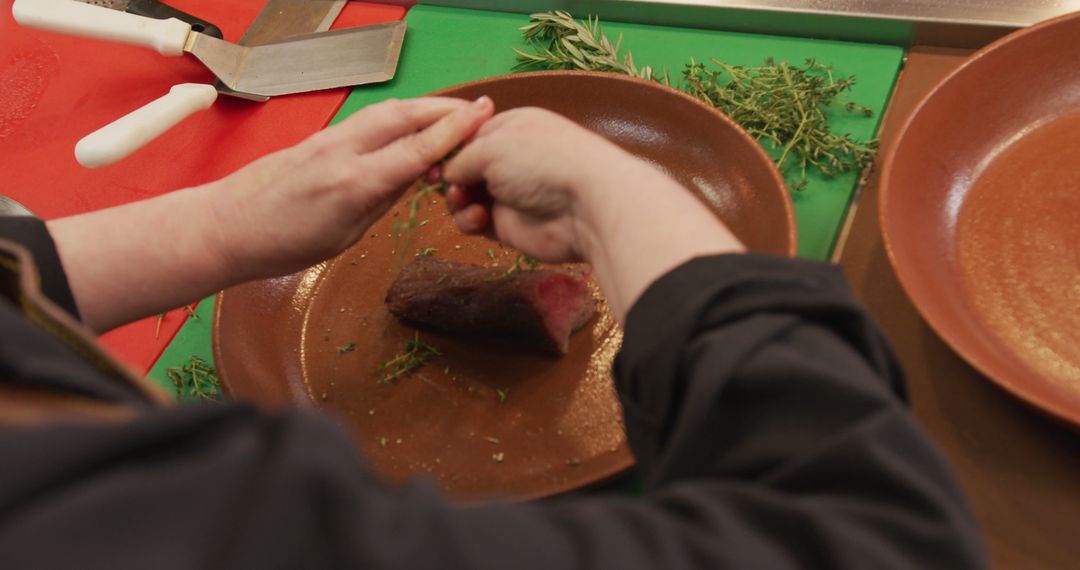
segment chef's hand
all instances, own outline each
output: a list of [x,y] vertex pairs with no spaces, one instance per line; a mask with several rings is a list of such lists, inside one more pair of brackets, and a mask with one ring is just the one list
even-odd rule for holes
[[741,243],[692,193],[658,170],[596,134],[553,112],[526,107],[501,113],[485,123],[470,142],[442,170],[451,185],[446,198],[459,229],[467,233],[493,232],[496,238],[544,262],[585,261],[590,262],[615,316],[622,321],[630,306],[651,282],[690,258],[704,255],[745,251]]
[[580,261],[584,258],[581,211],[584,202],[594,203],[618,194],[618,188],[609,188],[600,180],[613,174],[607,170],[637,167],[637,160],[609,141],[552,112],[533,108],[525,108],[500,113],[481,127],[473,139],[444,167],[443,175],[451,184],[447,194],[448,204],[460,229],[467,233],[493,232],[499,240],[543,261],[552,262]]
[[365,108],[340,124],[316,134],[296,146],[266,156],[218,182],[173,192],[140,202],[47,222],[85,324],[99,331],[183,305],[243,281],[292,273],[335,255],[358,240],[370,226],[416,178],[472,134],[494,112],[491,100],[484,98],[472,103],[443,97],[384,102]]
[[213,203],[218,207],[215,217],[223,231],[221,248],[247,278],[275,276],[297,271],[335,255],[357,241],[371,224],[383,216],[402,192],[427,170],[469,136],[494,113],[491,100],[485,97],[472,102],[457,99],[432,97],[407,100],[392,100],[369,106],[333,127],[320,132],[296,146],[265,157],[217,183],[226,197]]

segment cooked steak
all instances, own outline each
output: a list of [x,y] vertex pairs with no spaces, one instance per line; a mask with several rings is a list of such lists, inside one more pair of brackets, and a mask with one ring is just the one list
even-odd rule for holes
[[426,257],[418,257],[404,269],[388,291],[386,302],[391,313],[405,322],[448,332],[497,338],[514,338],[551,353],[564,354],[568,351],[570,335],[585,324],[595,311],[594,302],[585,277],[575,272],[543,269],[508,272],[504,269],[452,262]]

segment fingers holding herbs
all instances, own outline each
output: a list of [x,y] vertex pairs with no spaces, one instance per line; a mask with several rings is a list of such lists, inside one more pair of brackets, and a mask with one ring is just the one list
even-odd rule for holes
[[473,102],[439,98],[392,101],[377,104],[291,148],[263,158],[217,183],[212,216],[225,235],[220,239],[232,267],[241,268],[245,279],[276,276],[296,271],[333,256],[356,242],[406,188],[432,165],[471,136],[494,112],[493,103],[486,97]]

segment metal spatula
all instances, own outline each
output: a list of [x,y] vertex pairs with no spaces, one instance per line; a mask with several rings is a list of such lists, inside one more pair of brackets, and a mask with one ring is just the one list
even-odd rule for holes
[[[210,106],[217,96],[225,95],[257,102],[266,102],[270,97],[237,92],[216,80],[213,86],[217,94],[198,84],[175,86],[165,95],[98,129],[79,140],[75,147],[76,160],[85,167],[96,168],[110,165],[132,154],[190,116]],[[326,31],[344,7],[346,0],[269,0],[238,43],[242,45],[260,45],[304,34]],[[135,0],[141,2],[157,2],[157,0]]]
[[[267,43],[260,47],[253,61],[249,54],[239,62],[240,69],[230,77],[232,84],[221,75],[216,85],[194,84],[176,85],[164,96],[80,139],[75,149],[76,160],[84,166],[94,168],[109,165],[129,155],[192,114],[210,107],[220,93],[257,101],[265,101],[270,94],[283,94],[385,81],[394,76],[405,30],[404,21],[332,32],[291,37],[288,41]],[[75,8],[80,18],[98,19],[93,26],[72,25],[71,0],[33,0],[33,7],[28,6],[28,0],[17,0],[13,9],[16,20],[25,25],[151,47],[163,53],[159,43],[150,42],[165,27],[127,18],[121,19]],[[211,62],[221,60],[213,50],[221,47],[248,52],[253,49],[207,38],[189,29],[182,50],[193,53],[217,73]],[[277,7],[274,16],[289,14],[302,20],[321,13],[330,20],[329,14],[339,12],[341,2],[309,1],[307,5]],[[252,77],[251,84],[274,90],[245,91],[246,87],[237,87],[237,77]],[[269,22],[266,26],[284,30],[302,24]],[[100,22],[105,19],[109,32],[104,32]],[[131,32],[139,27],[145,28],[137,36]],[[264,11],[275,8],[272,0]],[[89,0],[109,3],[114,0]],[[207,54],[209,61],[199,54]]]
[[14,19],[23,26],[153,48],[163,55],[193,54],[229,88],[245,93],[272,96],[354,85],[376,77],[386,77],[387,68],[395,69],[398,50],[404,35],[404,22],[334,31],[295,37],[279,42],[255,46],[241,46],[193,31],[191,25],[176,19],[157,20],[69,0],[16,0],[13,6]]

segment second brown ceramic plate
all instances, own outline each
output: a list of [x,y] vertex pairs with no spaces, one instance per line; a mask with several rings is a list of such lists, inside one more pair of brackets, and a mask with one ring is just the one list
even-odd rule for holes
[[[218,299],[214,343],[218,373],[231,396],[271,406],[316,406],[340,417],[371,464],[388,480],[397,484],[417,475],[434,479],[452,499],[468,501],[495,497],[525,499],[567,491],[607,479],[632,465],[609,369],[622,337],[602,301],[597,316],[573,337],[569,354],[555,359],[508,347],[420,331],[420,337],[443,353],[413,374],[389,384],[380,384],[379,364],[399,354],[416,331],[397,322],[384,308],[384,295],[399,269],[418,249],[434,248],[434,257],[481,264],[511,264],[516,254],[482,238],[459,235],[438,199],[424,204],[419,217],[425,221],[407,246],[393,240],[391,224],[404,213],[401,203],[371,228],[368,236],[337,258],[294,276],[248,284],[223,292]],[[688,96],[648,82],[606,74],[551,72],[500,77],[450,88],[440,94],[470,99],[489,94],[500,110],[529,105],[553,109],[602,134],[663,169],[694,190],[753,250],[792,255],[795,249],[794,218],[785,185],[764,150],[726,118]],[[678,224],[680,220],[655,220],[656,224]],[[405,256],[396,255],[395,248],[408,249]]]
[[1080,13],[1018,32],[982,50],[927,95],[901,132],[895,150],[885,163],[881,188],[881,223],[889,254],[903,286],[924,317],[958,353],[1008,391],[1061,419],[1080,425],[1080,55]]

